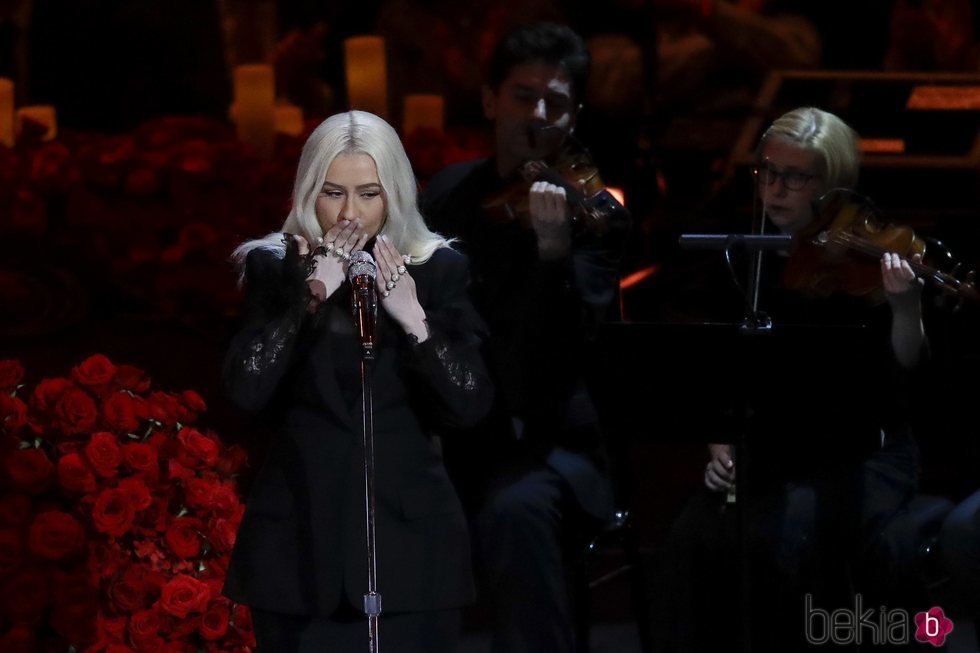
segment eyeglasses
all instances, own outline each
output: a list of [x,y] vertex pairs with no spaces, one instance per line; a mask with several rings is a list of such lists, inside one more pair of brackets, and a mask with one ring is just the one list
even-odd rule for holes
[[821,176],[816,174],[810,174],[792,170],[779,171],[767,165],[754,167],[752,171],[760,184],[764,183],[765,185],[770,186],[774,184],[778,178],[782,178],[784,184],[787,189],[795,191],[802,190],[811,179]]

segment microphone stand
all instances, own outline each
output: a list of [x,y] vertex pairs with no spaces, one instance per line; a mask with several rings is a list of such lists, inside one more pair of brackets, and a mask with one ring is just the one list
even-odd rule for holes
[[377,297],[375,292],[373,275],[361,275],[352,278],[352,307],[361,344],[360,372],[362,391],[362,439],[364,455],[365,512],[367,568],[367,590],[364,596],[363,610],[368,620],[369,653],[380,653],[379,630],[379,616],[382,610],[381,597],[377,590],[377,564],[375,514],[375,479],[374,456],[373,404],[371,380],[371,369],[375,359],[374,348],[374,335],[377,313]]

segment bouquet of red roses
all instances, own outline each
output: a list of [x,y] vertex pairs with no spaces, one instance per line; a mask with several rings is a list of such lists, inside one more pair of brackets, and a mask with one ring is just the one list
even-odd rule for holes
[[61,651],[182,653],[251,651],[254,641],[249,612],[219,594],[243,509],[234,478],[246,462],[242,448],[224,445],[216,434],[198,427],[198,418],[207,408],[200,395],[190,390],[178,394],[151,389],[150,377],[133,366],[115,365],[104,355],[94,355],[72,369],[70,376],[42,380],[29,392],[22,385],[24,370],[18,361],[0,360],[0,648],[3,652]]

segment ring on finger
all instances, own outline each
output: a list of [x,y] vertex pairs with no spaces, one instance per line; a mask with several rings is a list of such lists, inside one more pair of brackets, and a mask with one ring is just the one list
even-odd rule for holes
[[407,273],[407,269],[405,265],[399,265],[396,269],[397,274],[401,275],[405,275]]
[[382,294],[382,297],[385,298],[389,297],[390,293],[390,291],[388,290],[384,290]]
[[400,276],[397,272],[393,274],[390,276],[391,282],[396,282],[399,280]]
[[391,290],[395,288],[396,284],[394,281],[389,280],[386,284],[386,289],[390,291]]

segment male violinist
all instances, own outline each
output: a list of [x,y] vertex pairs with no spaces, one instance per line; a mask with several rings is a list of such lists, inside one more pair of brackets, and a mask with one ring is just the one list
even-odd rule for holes
[[[572,211],[563,186],[542,180],[524,181],[519,170],[530,160],[550,166],[570,142],[591,59],[581,38],[567,26],[545,23],[522,26],[503,38],[493,51],[482,96],[485,115],[493,123],[495,151],[493,157],[452,165],[436,175],[423,193],[423,213],[436,231],[457,239],[473,265],[473,300],[492,331],[486,354],[498,390],[495,408],[477,429],[446,439],[447,464],[475,518],[476,549],[494,615],[493,651],[513,653],[573,651],[574,631],[565,575],[565,551],[575,537],[595,528],[612,515],[612,495],[604,467],[597,415],[586,386],[589,344],[597,324],[609,314],[618,288],[618,267],[628,219],[625,209],[616,204],[607,229],[581,233],[572,226]],[[528,220],[508,219],[508,215],[485,207],[503,192],[527,199]]]

